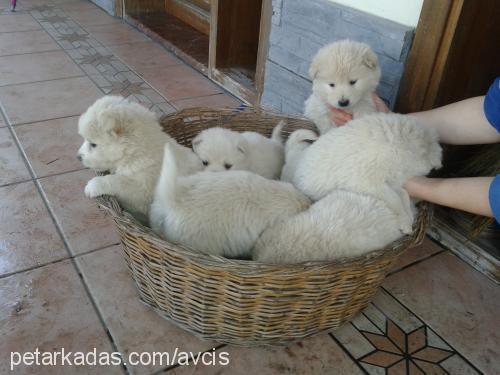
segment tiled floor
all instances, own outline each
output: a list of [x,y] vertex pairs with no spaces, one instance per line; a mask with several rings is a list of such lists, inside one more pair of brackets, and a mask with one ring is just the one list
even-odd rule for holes
[[230,364],[224,367],[195,365],[167,368],[157,365],[45,367],[19,366],[16,373],[59,374],[148,374],[166,371],[173,374],[284,374],[453,374],[500,373],[500,291],[498,286],[429,240],[404,254],[371,305],[351,322],[337,331],[320,335],[285,348],[242,349],[199,340],[156,315],[151,309],[141,303],[127,270],[113,225],[82,192],[84,184],[93,175],[74,158],[81,139],[76,132],[78,115],[97,98],[108,93],[130,96],[159,113],[200,105],[236,107],[239,102],[133,28],[109,16],[91,3],[83,0],[18,0],[18,13],[9,13],[7,0],[0,0],[0,334],[0,373],[9,373],[10,351],[53,351],[63,348],[67,351],[130,352],[165,352],[184,351],[226,353]]

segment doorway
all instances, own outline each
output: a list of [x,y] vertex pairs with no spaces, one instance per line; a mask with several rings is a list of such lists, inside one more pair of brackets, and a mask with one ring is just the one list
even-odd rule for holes
[[[484,95],[495,78],[500,75],[500,10],[497,0],[444,0],[440,1],[424,0],[422,11],[403,79],[396,110],[403,113],[413,112],[430,109],[471,97]],[[462,258],[493,279],[500,283],[500,226],[493,221],[486,222],[482,218],[451,209],[437,208],[431,234]],[[500,144],[476,146],[445,146],[444,167],[439,173],[445,176],[471,176],[492,175],[500,173]]]

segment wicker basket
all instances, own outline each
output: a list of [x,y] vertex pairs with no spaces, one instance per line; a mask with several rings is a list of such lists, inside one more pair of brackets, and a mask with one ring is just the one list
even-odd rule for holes
[[[217,256],[203,254],[161,239],[148,228],[143,226],[121,208],[113,197],[105,196],[98,199],[98,204],[114,218],[120,234],[127,263],[144,302],[151,306],[161,315],[198,337],[241,346],[270,345],[284,345],[325,330],[334,329],[350,319],[368,304],[398,256],[406,249],[421,242],[431,213],[427,205],[421,205],[414,233],[392,244],[387,248],[358,258],[329,262],[313,262],[291,265],[269,265],[246,260],[232,260]],[[162,118],[161,123],[165,130],[182,144],[190,147],[190,140],[201,130],[215,126],[229,127],[235,130],[253,130],[269,135],[279,119],[287,119],[285,134],[299,128],[312,128],[311,123],[307,121],[252,109],[241,112],[195,108],[182,111]]]

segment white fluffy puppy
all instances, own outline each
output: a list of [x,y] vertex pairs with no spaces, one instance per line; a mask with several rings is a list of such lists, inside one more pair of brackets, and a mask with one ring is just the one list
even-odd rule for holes
[[85,188],[85,194],[91,198],[107,194],[116,196],[123,208],[133,214],[139,220],[146,224],[161,164],[164,144],[169,143],[180,161],[180,174],[192,173],[201,169],[201,163],[191,150],[178,144],[169,136],[163,132],[154,113],[141,105],[118,96],[106,96],[98,100],[83,113],[79,119],[78,130],[84,141],[78,152],[78,157],[84,165],[97,171],[110,171],[109,175],[93,177],[87,184]]
[[432,169],[441,167],[441,149],[436,132],[419,125],[414,117],[396,114],[376,113],[351,121],[344,126],[322,136],[304,152],[303,157],[299,160],[293,182],[296,187],[316,202],[334,190],[340,189],[370,195],[387,203],[390,209],[399,214],[401,219],[401,229],[406,233],[410,232],[413,219],[413,214],[410,199],[403,185],[410,177],[427,175]]
[[199,135],[194,138],[192,143],[194,151],[202,161],[206,171],[241,170],[245,170],[250,171],[270,179],[278,179],[284,162],[284,153],[281,132],[285,122],[281,121],[273,130],[271,138],[267,138],[256,132],[245,132],[241,133],[228,129],[217,127],[204,130]]
[[312,93],[305,103],[305,116],[311,119],[316,125],[322,135],[337,125],[330,120],[331,108],[337,108],[352,111],[354,119],[358,118],[370,113],[376,112],[376,108],[371,96],[380,81],[381,73],[377,56],[367,44],[348,40],[342,40],[330,44],[320,49],[314,57],[309,70],[309,75],[313,82]]
[[316,133],[307,129],[300,129],[291,133],[285,144],[285,163],[282,170],[280,180],[288,182],[293,182],[293,178],[298,162],[302,156],[303,153],[318,137]]
[[259,236],[265,228],[287,217],[307,209],[310,203],[308,199],[290,184],[267,179],[248,171],[202,172],[183,177],[177,175],[176,161],[169,145],[165,145],[163,165],[151,210],[151,226],[168,240],[208,254],[215,254],[230,257],[248,257]]
[[269,263],[288,264],[309,261],[329,261],[345,257],[356,257],[377,249],[381,249],[402,236],[398,222],[398,217],[384,202],[368,195],[364,195],[341,190],[336,190],[311,206],[308,210],[293,216],[267,228],[260,237],[253,251],[253,260]]

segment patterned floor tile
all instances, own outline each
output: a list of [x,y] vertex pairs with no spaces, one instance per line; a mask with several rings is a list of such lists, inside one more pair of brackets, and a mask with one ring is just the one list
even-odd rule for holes
[[[77,261],[85,281],[120,352],[128,356],[132,351],[141,352],[165,352],[174,353],[176,347],[180,351],[190,351],[195,353],[212,349],[216,343],[200,340],[157,315],[153,310],[140,301],[138,293],[126,265],[120,246],[101,250],[78,257]],[[131,374],[147,374],[154,370],[160,370],[163,366],[150,364],[149,366],[128,366]]]
[[104,47],[98,47],[94,48],[88,47],[80,47],[82,48],[70,49],[67,52],[76,63],[84,70],[86,74],[91,75],[108,74],[113,75],[122,72],[129,71],[129,68],[118,59],[113,54],[110,50]]
[[12,55],[48,51],[52,51],[60,49],[57,43],[43,30],[37,30],[35,31],[28,31],[8,33],[0,33],[0,56]]
[[89,105],[102,96],[102,92],[86,77],[71,78],[42,82],[0,87],[0,99],[5,109],[12,125],[24,123],[41,121],[58,118],[80,115]]
[[36,176],[40,178],[50,175],[73,171],[85,168],[76,157],[77,151],[83,140],[77,132],[78,117],[70,117],[61,119],[51,120],[43,122],[16,126],[15,131],[34,171]]
[[450,253],[443,253],[393,275],[386,280],[383,286],[428,324],[480,369],[486,373],[498,373],[500,366],[500,333],[498,329],[491,329],[500,325],[499,314],[500,308],[499,287],[490,280]]
[[472,374],[478,374],[477,370],[458,352],[420,319],[405,308],[396,300],[385,292],[381,290],[377,295],[372,303],[352,321],[333,333],[334,336],[339,342],[363,367],[370,374],[446,374],[447,369],[459,368]]
[[0,186],[17,182],[29,180],[31,177],[27,169],[15,142],[11,135],[9,129],[4,127],[5,128],[0,128]]
[[0,299],[2,303],[0,310],[0,366],[0,373],[39,374],[55,375],[74,374],[123,374],[120,366],[68,366],[35,366],[20,365],[10,372],[10,352],[33,352],[37,347],[40,352],[48,352],[61,351],[63,347],[66,352],[92,352],[96,347],[96,353],[113,351],[108,338],[72,264],[68,260],[24,273],[14,275],[0,280]]
[[130,98],[135,101],[140,103],[147,107],[152,109],[161,114],[171,113],[175,110],[171,105],[166,102],[165,98],[161,95],[149,85],[140,77],[133,72],[127,71],[114,74],[108,74],[110,73],[89,76],[99,88],[107,95],[119,95]]
[[63,51],[47,52],[0,57],[0,86],[41,81],[82,76],[85,74]]
[[67,257],[68,255],[63,243],[58,234],[55,226],[33,182],[25,182],[18,184],[5,186],[0,188],[0,275],[14,272]]
[[94,201],[86,197],[83,192],[86,184],[91,178],[95,176],[95,172],[88,170],[83,170],[40,179],[40,182],[56,219],[63,232],[72,253],[77,254],[96,249],[105,247],[119,243],[119,238],[113,222],[111,218],[107,216],[99,209]]

